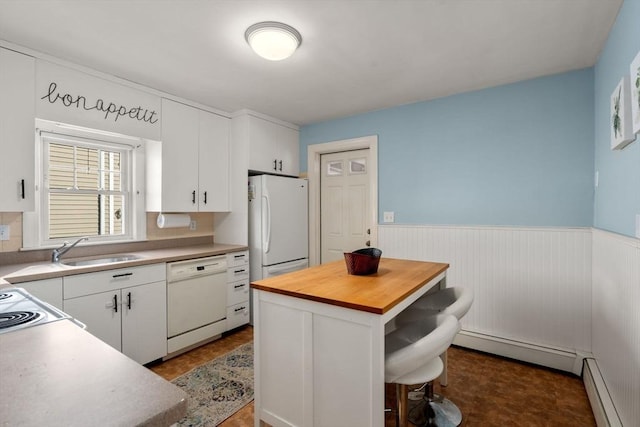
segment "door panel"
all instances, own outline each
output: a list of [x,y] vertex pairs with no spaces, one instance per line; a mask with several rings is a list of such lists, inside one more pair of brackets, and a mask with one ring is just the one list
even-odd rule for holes
[[[120,290],[106,292],[84,296],[63,301],[63,307],[65,312],[83,323],[87,326],[87,331],[119,351],[121,351],[121,299]],[[114,308],[114,306],[117,300],[117,304]]]
[[297,179],[277,176],[263,175],[262,201],[263,215],[263,227],[264,241],[267,241],[267,248],[263,248],[263,265],[270,265],[308,257],[308,206],[307,181],[303,179]]
[[166,306],[166,282],[163,281],[122,289],[122,352],[140,364],[144,364],[165,356],[167,352],[167,330],[166,311],[157,309]]
[[344,252],[348,252],[365,247],[370,236],[367,232],[371,226],[369,213],[371,209],[369,176],[368,169],[369,149],[358,150],[326,154],[321,155],[321,194],[320,199],[321,221],[321,263],[342,259]]

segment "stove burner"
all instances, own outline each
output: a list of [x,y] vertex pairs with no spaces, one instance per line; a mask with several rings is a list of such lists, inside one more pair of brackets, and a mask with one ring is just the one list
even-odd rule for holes
[[34,321],[38,320],[42,316],[40,312],[24,311],[15,311],[11,312],[0,313],[0,329],[3,329],[21,325]]
[[1,293],[0,296],[0,300],[3,300],[8,299],[13,297],[13,295],[9,293]]

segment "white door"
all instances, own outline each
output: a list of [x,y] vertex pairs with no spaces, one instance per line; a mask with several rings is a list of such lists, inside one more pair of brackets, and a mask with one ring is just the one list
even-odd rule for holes
[[199,110],[180,103],[162,98],[162,105],[162,211],[171,212],[198,212],[198,155],[199,133]]
[[230,120],[209,112],[199,111],[199,138],[198,165],[199,177],[198,181],[199,195],[199,212],[220,212],[229,211],[229,132]]
[[262,214],[262,237],[263,265],[271,265],[308,257],[308,188],[307,181],[303,179],[266,175],[261,176],[263,184],[261,192]]
[[19,212],[30,211],[34,209],[35,195],[34,171],[35,165],[34,159],[35,145],[34,141],[35,93],[35,58],[17,53],[0,47],[0,151],[0,168],[2,175],[0,182],[0,212]]
[[119,351],[121,351],[121,293],[119,289],[111,291],[64,300],[63,305],[64,311],[87,326],[87,331]]
[[122,289],[121,295],[122,299],[122,352],[140,364],[144,364],[165,356],[167,352],[167,328],[166,311],[157,309],[161,307],[166,307],[166,282],[162,281]]
[[363,149],[321,155],[320,189],[321,255],[320,263],[343,259],[343,253],[370,246],[370,213],[371,209],[369,173],[369,149]]

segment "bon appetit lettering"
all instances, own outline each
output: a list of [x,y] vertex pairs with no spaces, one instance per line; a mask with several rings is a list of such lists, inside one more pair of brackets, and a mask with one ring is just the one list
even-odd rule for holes
[[153,124],[158,121],[157,112],[154,110],[145,109],[141,106],[133,107],[130,108],[123,105],[118,105],[112,102],[107,102],[102,99],[98,99],[94,102],[88,101],[86,97],[81,95],[74,95],[67,93],[61,94],[57,88],[57,83],[51,82],[48,89],[48,93],[39,99],[45,99],[52,104],[58,102],[62,104],[66,107],[82,109],[87,111],[96,110],[104,113],[105,120],[111,116],[115,122],[121,117],[125,117]]

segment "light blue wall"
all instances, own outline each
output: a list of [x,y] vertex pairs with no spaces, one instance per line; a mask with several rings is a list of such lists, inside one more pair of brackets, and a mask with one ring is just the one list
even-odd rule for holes
[[595,67],[594,79],[595,97],[595,168],[599,173],[599,185],[595,193],[594,216],[594,226],[629,236],[635,236],[635,215],[640,213],[640,143],[637,139],[621,151],[611,151],[610,146],[610,98],[614,89],[624,74],[629,74],[631,61],[640,50],[640,0],[625,0],[603,51]]
[[526,226],[591,226],[593,217],[593,149],[594,133],[593,68],[581,70],[517,83],[425,102],[402,106],[306,126],[301,129],[301,169],[306,171],[307,145],[377,134],[379,147],[379,222],[384,211],[395,211],[395,223],[414,224],[521,225]]

